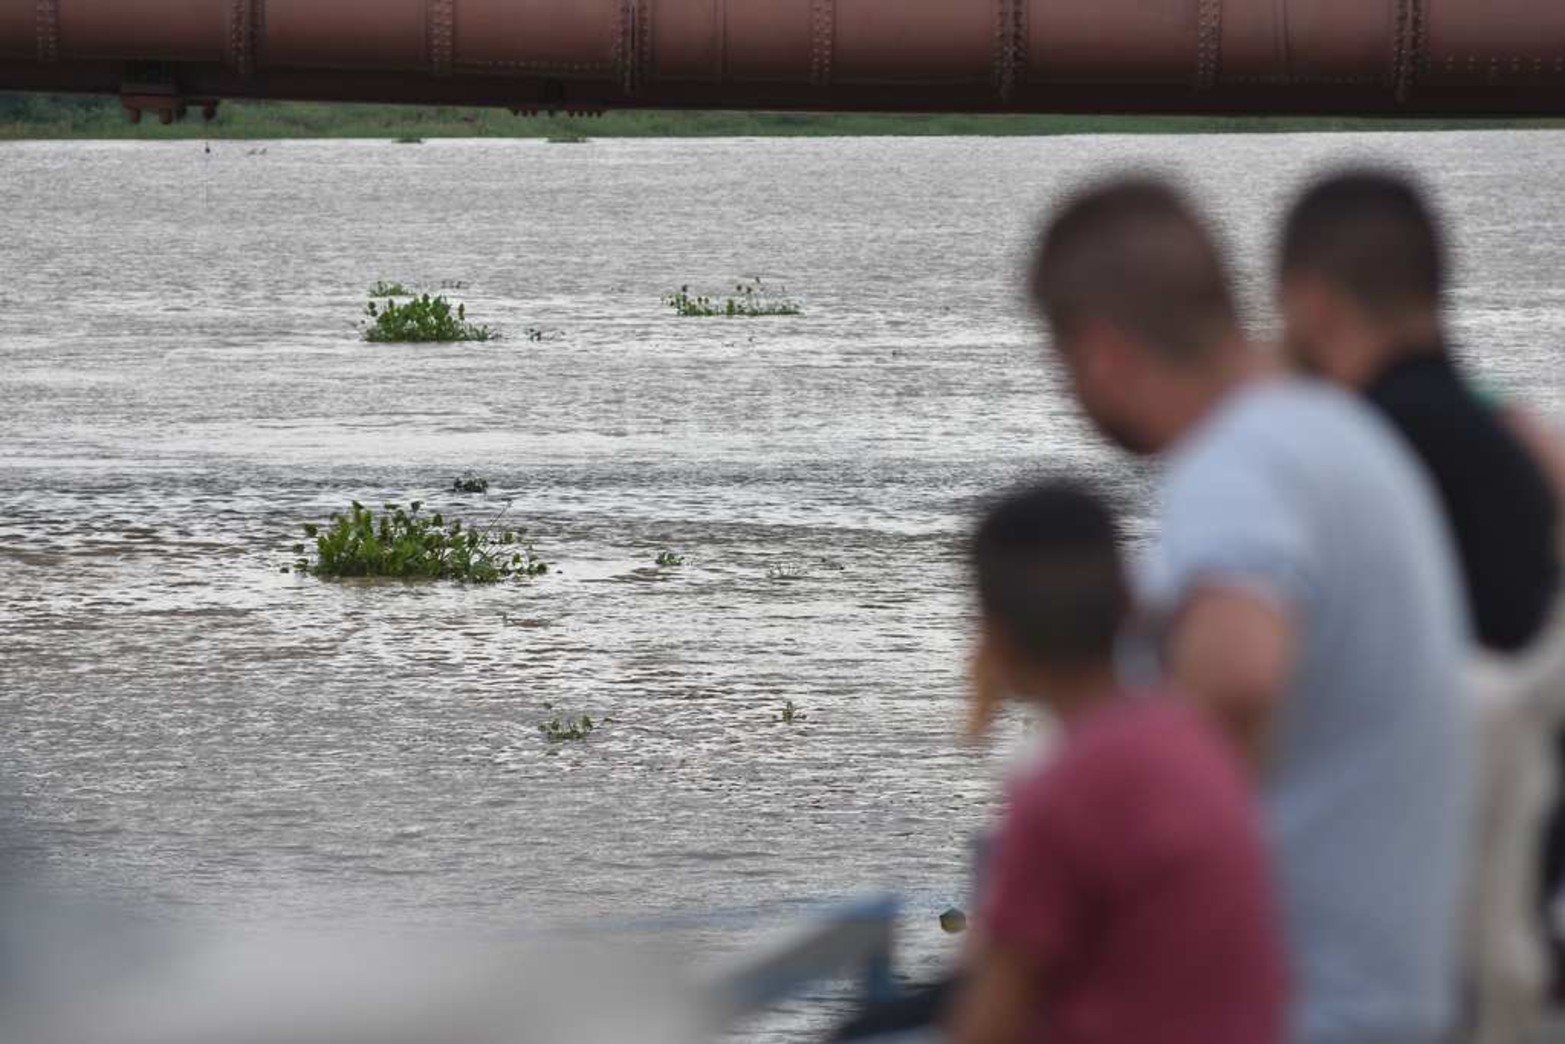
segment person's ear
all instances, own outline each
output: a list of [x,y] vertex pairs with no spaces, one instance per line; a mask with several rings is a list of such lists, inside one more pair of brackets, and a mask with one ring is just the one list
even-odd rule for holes
[[1105,320],[1094,318],[1084,321],[1076,338],[1078,365],[1083,383],[1091,387],[1111,386],[1123,378],[1127,369],[1126,340],[1118,328]]

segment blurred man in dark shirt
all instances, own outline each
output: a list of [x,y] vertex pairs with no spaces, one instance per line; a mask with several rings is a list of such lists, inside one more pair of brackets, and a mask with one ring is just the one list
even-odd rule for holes
[[1521,651],[1538,635],[1552,608],[1560,582],[1558,543],[1559,507],[1543,467],[1497,410],[1471,387],[1450,351],[1441,316],[1446,273],[1444,252],[1437,224],[1417,190],[1397,176],[1367,170],[1334,175],[1310,188],[1289,214],[1282,243],[1281,294],[1289,351],[1302,367],[1364,393],[1407,440],[1436,484],[1457,546],[1477,638],[1485,648],[1499,652]]

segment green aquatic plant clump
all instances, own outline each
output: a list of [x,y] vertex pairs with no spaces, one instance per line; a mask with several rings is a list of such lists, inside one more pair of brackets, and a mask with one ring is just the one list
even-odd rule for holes
[[596,725],[590,716],[584,715],[578,720],[562,720],[558,717],[543,723],[539,726],[540,731],[548,743],[557,743],[586,740],[595,730]]
[[790,560],[772,564],[768,566],[766,573],[767,579],[775,581],[789,581],[802,579],[810,575],[807,566],[802,562]]
[[806,720],[807,716],[804,712],[800,711],[792,700],[787,700],[778,719],[781,724],[790,725]]
[[659,553],[655,559],[655,564],[660,568],[676,568],[685,565],[685,557],[666,550]]
[[692,294],[688,285],[682,287],[678,292],[665,296],[664,303],[682,317],[757,317],[802,315],[802,309],[798,302],[783,293],[773,293],[760,279],[736,284],[734,295],[722,298],[716,298]]
[[383,280],[377,282],[369,291],[369,297],[374,298],[409,297],[414,296],[413,291],[403,284],[396,281],[388,282]]
[[448,521],[439,513],[424,515],[422,502],[413,501],[406,510],[390,502],[379,515],[355,500],[346,513],[334,513],[326,527],[308,524],[303,527],[305,535],[314,541],[313,551],[305,544],[294,545],[294,571],[320,578],[388,578],[408,580],[452,580],[469,583],[494,583],[514,577],[534,577],[546,574],[549,568],[515,530],[497,530],[498,519],[485,529],[468,528],[459,520]]
[[451,489],[451,493],[464,494],[487,494],[489,487],[488,481],[472,472],[468,471],[454,481]]
[[373,343],[445,343],[494,340],[498,336],[492,328],[467,322],[465,305],[459,304],[453,307],[446,297],[427,293],[402,302],[389,298],[382,303],[371,300],[365,309],[369,320],[364,332],[364,339]]

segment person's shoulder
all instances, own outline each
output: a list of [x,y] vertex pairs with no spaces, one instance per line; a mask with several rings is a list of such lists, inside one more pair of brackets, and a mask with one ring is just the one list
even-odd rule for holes
[[1404,436],[1427,465],[1437,473],[1465,466],[1482,472],[1485,480],[1493,482],[1505,476],[1534,480],[1531,484],[1542,487],[1542,475],[1516,432],[1492,404],[1484,400],[1445,357],[1411,359],[1394,367],[1366,388],[1365,398]]
[[[1253,824],[1252,796],[1235,751],[1200,712],[1174,695],[1123,696],[1077,725],[1054,761],[1017,785],[1011,796],[1009,829],[1030,837],[1049,837],[1053,845],[1088,852],[1118,851],[1136,838],[1164,845],[1170,836],[1209,836]],[[1196,821],[1188,816],[1192,807],[1204,810]],[[1184,824],[1170,834],[1169,823]],[[1192,835],[1192,823],[1201,824]]]

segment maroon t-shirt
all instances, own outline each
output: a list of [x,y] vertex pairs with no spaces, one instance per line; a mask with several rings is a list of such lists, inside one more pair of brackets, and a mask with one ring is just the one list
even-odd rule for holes
[[1040,967],[1039,1004],[1031,1040],[1060,1044],[1271,1044],[1284,1040],[1286,995],[1283,944],[1259,817],[1241,770],[1223,740],[1193,711],[1175,699],[1118,699],[1072,725],[1056,758],[1018,783],[994,858],[980,922],[988,940],[1027,954]]

